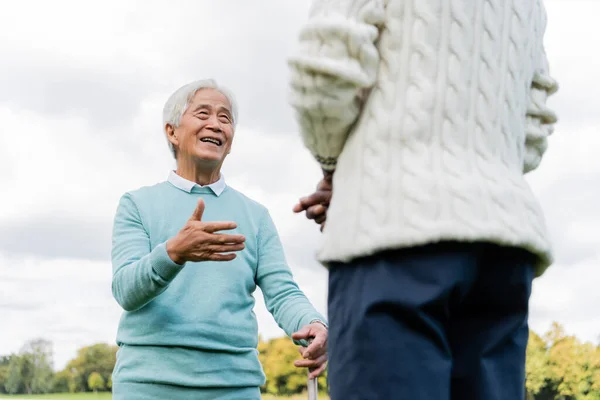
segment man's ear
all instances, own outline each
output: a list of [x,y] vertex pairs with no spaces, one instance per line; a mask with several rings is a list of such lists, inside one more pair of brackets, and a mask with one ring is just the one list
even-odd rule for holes
[[166,124],[165,127],[165,131],[169,142],[175,146],[178,146],[179,142],[178,143],[178,138],[175,131],[174,127],[170,124]]

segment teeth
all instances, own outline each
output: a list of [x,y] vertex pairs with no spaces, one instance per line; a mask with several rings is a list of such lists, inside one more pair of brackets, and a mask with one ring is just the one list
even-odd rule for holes
[[221,145],[221,142],[219,140],[211,138],[202,138],[201,141],[205,142],[209,142],[215,144],[219,146]]

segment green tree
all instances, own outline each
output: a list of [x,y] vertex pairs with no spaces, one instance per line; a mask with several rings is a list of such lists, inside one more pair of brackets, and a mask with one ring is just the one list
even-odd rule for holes
[[42,339],[38,339],[26,343],[24,352],[32,356],[33,368],[33,372],[31,382],[31,391],[36,394],[45,394],[50,392],[52,388],[53,378],[54,372],[52,367],[53,361],[53,347],[51,342]]
[[75,382],[73,376],[71,372],[65,369],[65,370],[59,372],[55,374],[52,387],[52,391],[55,393],[60,393],[75,392]]
[[92,391],[96,392],[100,390],[104,390],[105,386],[105,382],[102,376],[102,375],[97,372],[93,372],[89,375],[88,382],[88,386]]
[[71,372],[74,380],[75,391],[88,391],[92,390],[88,384],[89,376],[94,372],[100,374],[104,382],[107,382],[111,375],[116,361],[116,354],[118,347],[109,345],[104,343],[99,343],[79,349],[76,358],[70,361],[65,369]]
[[[306,369],[302,368],[298,368],[293,365],[295,360],[301,359],[297,346],[287,337],[273,339],[268,342],[259,341],[259,359],[263,367],[266,377],[266,384],[261,388],[263,392],[275,395],[288,395],[300,393],[306,390],[308,373]],[[326,376],[320,376],[318,382],[321,390],[326,389]]]
[[9,367],[10,361],[12,356],[0,356],[0,394],[6,394],[7,392],[4,386],[9,374]]
[[39,394],[48,393],[52,387],[53,372],[52,367],[52,344],[46,340],[40,339],[35,339],[25,343],[19,354],[11,357],[8,367],[8,372],[4,386],[6,391],[11,394]]
[[600,400],[600,351],[597,346],[587,343],[583,343],[574,336],[568,335],[562,325],[555,322],[545,336],[548,347],[548,384],[544,391],[544,398],[567,400]]
[[20,354],[12,356],[9,366],[9,371],[5,386],[6,391],[10,394],[32,394],[31,385],[33,378],[33,362],[30,354]]
[[563,327],[555,323],[547,335],[551,342],[549,352],[549,367],[550,377],[556,389],[558,395],[573,398],[580,394],[579,385],[583,378],[584,372],[580,357],[585,355],[581,353],[581,346],[578,340],[574,337],[565,335]]
[[526,367],[526,387],[531,399],[540,393],[547,383],[547,381],[549,374],[549,365],[547,345],[543,339],[533,331],[530,331],[527,350]]

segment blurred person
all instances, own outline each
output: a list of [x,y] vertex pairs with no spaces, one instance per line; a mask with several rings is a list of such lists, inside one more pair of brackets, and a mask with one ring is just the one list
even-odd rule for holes
[[327,327],[324,317],[317,312],[295,282],[286,261],[278,233],[267,209],[226,184],[220,169],[232,147],[237,119],[237,108],[231,93],[211,80],[201,80],[184,85],[167,100],[163,113],[163,124],[169,146],[178,166],[164,182],[127,192],[120,199],[114,221],[112,252],[113,275],[112,290],[115,299],[124,310],[118,329],[117,340],[119,347],[113,378],[113,400],[182,399],[260,399],[260,387],[266,380],[258,358],[258,325],[253,310],[255,303],[253,293],[258,286],[262,290],[267,308],[281,328],[299,344],[305,359],[296,361],[296,366],[311,369],[313,378],[320,375],[327,364]]
[[322,225],[323,241],[317,258],[329,268],[329,380],[332,400],[375,399],[414,400],[518,400],[524,398],[526,349],[528,338],[528,304],[534,278],[541,275],[552,262],[552,250],[542,211],[524,176],[538,167],[557,119],[545,101],[559,87],[550,74],[544,46],[546,15],[542,0],[314,0],[308,21],[301,30],[297,54],[289,60],[291,71],[291,98],[304,142],[325,173],[315,193],[302,199],[293,209]]

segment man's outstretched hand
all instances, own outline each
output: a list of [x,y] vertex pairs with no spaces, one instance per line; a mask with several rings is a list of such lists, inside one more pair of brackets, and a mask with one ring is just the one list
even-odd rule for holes
[[309,378],[313,379],[321,375],[325,369],[327,364],[327,347],[328,331],[326,327],[320,323],[316,322],[305,326],[297,332],[291,335],[293,340],[308,340],[312,339],[312,341],[308,347],[299,346],[299,351],[304,359],[295,361],[294,366],[301,368],[309,368],[310,372]]
[[321,231],[323,230],[327,216],[327,212],[332,196],[333,185],[332,184],[333,172],[324,172],[324,178],[318,183],[316,191],[312,194],[299,200],[299,203],[294,206],[293,211],[296,213],[306,212],[306,217],[314,221],[321,226]]
[[172,238],[167,241],[166,246],[167,252],[170,258],[176,263],[181,265],[189,261],[193,262],[208,261],[231,261],[236,257],[236,253],[245,249],[245,236],[237,234],[229,234],[221,233],[221,231],[236,229],[237,224],[231,221],[215,222],[203,222],[202,219],[205,207],[204,201],[199,199],[197,206],[192,215],[182,229]]

